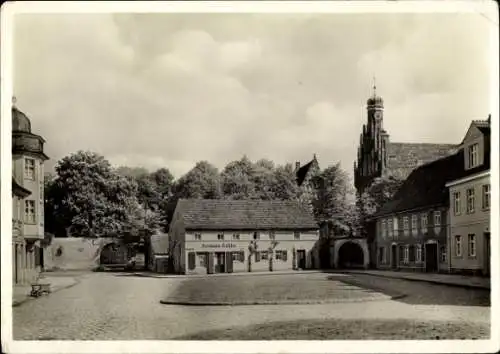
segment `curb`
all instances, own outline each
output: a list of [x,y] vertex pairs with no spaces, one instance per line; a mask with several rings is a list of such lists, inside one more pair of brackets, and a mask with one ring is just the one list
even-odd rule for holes
[[243,272],[231,273],[209,274],[193,274],[185,275],[187,274],[171,275],[152,275],[140,273],[132,273],[132,275],[142,277],[154,278],[163,279],[186,279],[220,277],[227,277],[234,276],[232,277],[243,276],[241,277],[250,276],[268,276],[291,275],[296,275],[319,274],[325,274],[325,272],[319,271],[306,271],[284,272],[280,272]]
[[399,279],[411,281],[424,282],[441,285],[453,287],[459,287],[463,288],[474,289],[491,290],[491,286],[487,286],[472,284],[465,284],[446,282],[430,279],[420,279],[403,276],[395,276],[383,274],[378,274],[359,272],[343,272],[343,274],[358,274],[379,277],[395,279]]
[[160,304],[167,305],[172,305],[189,306],[193,307],[197,306],[201,307],[214,306],[244,306],[267,305],[303,305],[326,304],[360,303],[361,302],[372,302],[394,300],[407,296],[405,295],[401,295],[393,296],[383,295],[374,298],[352,299],[332,300],[334,299],[318,300],[290,300],[260,301],[225,302],[219,302],[215,301],[213,302],[170,300],[159,300]]
[[[27,302],[36,300],[40,298],[41,297],[32,297],[28,295],[26,297],[21,300],[17,301],[13,300],[12,305],[12,307],[18,307],[23,304]],[[80,279],[74,278],[74,282],[65,286],[52,290],[50,294],[48,294],[49,296],[54,293],[58,292],[58,291],[70,288],[80,283]]]

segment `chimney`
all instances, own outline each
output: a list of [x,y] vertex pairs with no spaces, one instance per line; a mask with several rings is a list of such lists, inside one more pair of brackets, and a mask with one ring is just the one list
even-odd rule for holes
[[488,124],[491,124],[491,115],[490,113],[487,120]]
[[300,161],[297,161],[296,163],[296,167],[295,165],[296,170],[300,169]]

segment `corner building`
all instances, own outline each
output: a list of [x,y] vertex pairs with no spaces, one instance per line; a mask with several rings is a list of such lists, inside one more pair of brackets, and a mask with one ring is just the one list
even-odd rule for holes
[[173,272],[181,274],[201,274],[274,271],[283,270],[315,269],[319,267],[318,247],[319,229],[312,215],[296,201],[229,200],[180,199],[177,204],[169,231],[169,247],[173,260]]
[[13,285],[29,283],[35,280],[44,267],[43,248],[41,243],[44,239],[44,163],[48,158],[44,151],[45,140],[40,136],[32,133],[30,119],[13,105],[12,110],[12,152],[13,214]]

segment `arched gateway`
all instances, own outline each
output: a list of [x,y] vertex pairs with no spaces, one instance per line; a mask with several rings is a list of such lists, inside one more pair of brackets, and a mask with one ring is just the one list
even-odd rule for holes
[[369,260],[369,252],[366,239],[360,238],[345,238],[343,239],[338,239],[334,241],[334,268],[368,268]]

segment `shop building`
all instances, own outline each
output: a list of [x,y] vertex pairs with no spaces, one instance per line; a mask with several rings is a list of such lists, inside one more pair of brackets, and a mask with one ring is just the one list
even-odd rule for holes
[[169,231],[169,250],[172,257],[173,272],[183,274],[201,274],[309,269],[317,269],[319,265],[318,248],[319,228],[312,215],[298,201],[229,200],[180,199],[175,209]]

